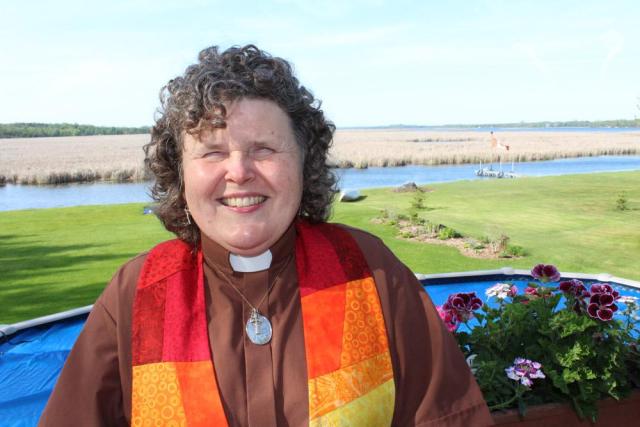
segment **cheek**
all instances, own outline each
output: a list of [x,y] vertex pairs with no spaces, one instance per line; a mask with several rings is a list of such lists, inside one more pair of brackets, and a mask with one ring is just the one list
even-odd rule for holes
[[197,203],[202,199],[215,192],[217,183],[215,171],[211,170],[204,165],[190,164],[191,165],[186,165],[183,171],[184,187],[184,193],[188,203],[192,204]]

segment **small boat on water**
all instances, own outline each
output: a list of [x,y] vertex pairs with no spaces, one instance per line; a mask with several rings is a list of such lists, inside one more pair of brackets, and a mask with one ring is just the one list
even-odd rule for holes
[[513,161],[511,167],[511,171],[504,171],[502,167],[502,162],[500,162],[499,169],[494,169],[492,164],[488,167],[483,167],[482,163],[481,161],[479,169],[475,170],[475,175],[480,177],[501,178],[517,178],[522,175],[514,173],[514,166]]
[[516,178],[521,176],[513,172],[511,172],[500,170],[495,170],[491,168],[485,168],[476,169],[475,174],[481,177],[504,178]]

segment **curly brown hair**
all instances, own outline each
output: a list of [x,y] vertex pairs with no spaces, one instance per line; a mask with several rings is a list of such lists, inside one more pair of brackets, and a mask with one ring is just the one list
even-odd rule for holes
[[188,220],[183,190],[182,155],[182,137],[185,132],[196,136],[205,129],[225,127],[226,104],[244,97],[266,99],[275,102],[290,117],[294,133],[303,155],[303,193],[298,215],[312,222],[326,221],[330,214],[330,209],[335,193],[336,178],[327,165],[327,154],[332,142],[335,125],[326,119],[320,107],[320,102],[297,80],[289,63],[281,58],[275,57],[253,45],[241,47],[232,47],[222,52],[215,46],[204,49],[199,54],[197,63],[188,67],[183,75],[170,80],[160,91],[161,106],[158,110],[158,117],[151,131],[151,141],[144,146],[146,166],[155,178],[151,191],[152,198],[158,203],[156,213],[166,228],[188,243],[195,244],[200,239],[200,231],[195,223]]

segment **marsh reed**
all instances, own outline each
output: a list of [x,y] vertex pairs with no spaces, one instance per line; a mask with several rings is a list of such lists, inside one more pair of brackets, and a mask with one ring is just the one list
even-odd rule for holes
[[504,161],[535,161],[574,157],[608,155],[640,155],[640,130],[636,132],[535,132],[528,131],[496,132],[496,137],[499,142],[510,147],[509,151],[491,149],[489,132],[461,131],[383,130],[359,129],[357,130],[339,130],[336,134],[330,161],[337,167],[349,167],[364,168],[372,166],[383,166],[464,164],[496,161],[500,155]]
[[[492,150],[488,133],[473,131],[439,131],[404,129],[340,129],[336,133],[329,161],[332,166],[348,168],[363,168],[374,166],[433,165],[474,163],[496,161],[499,154],[504,161],[532,161],[585,156],[612,155],[640,155],[640,130],[636,132],[497,132],[496,136],[499,142],[510,146],[509,152]],[[0,184],[60,184],[72,182],[109,181],[125,182],[130,181],[144,181],[148,178],[144,171],[142,146],[148,141],[148,135],[110,135],[98,136],[15,139],[0,139]]]
[[14,139],[0,139],[0,180],[4,179],[5,183],[32,185],[103,181],[124,182],[142,181],[146,179],[143,162],[144,156],[142,147],[148,140],[148,135],[109,135],[105,136],[62,137]]

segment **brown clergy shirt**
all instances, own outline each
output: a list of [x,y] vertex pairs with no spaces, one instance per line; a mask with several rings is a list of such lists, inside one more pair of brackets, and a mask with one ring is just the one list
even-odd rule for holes
[[[295,262],[295,229],[293,225],[271,249],[273,260],[269,270],[247,273],[234,272],[229,263],[229,253],[214,242],[203,237],[206,306],[210,346],[223,406],[229,426],[308,426],[308,402],[307,375],[300,299]],[[346,227],[362,250],[374,277],[380,298],[389,340],[396,390],[393,426],[485,426],[493,423],[481,393],[453,337],[444,327],[431,301],[410,270],[399,261],[379,239],[365,232]],[[131,420],[131,317],[136,285],[146,254],[141,254],[121,267],[94,306],[78,339],[68,358],[40,421],[39,426],[128,426]],[[259,309],[272,322],[273,336],[269,344],[261,346],[250,343],[243,330],[251,310],[230,282],[254,305],[258,304],[273,283],[272,288]]]

